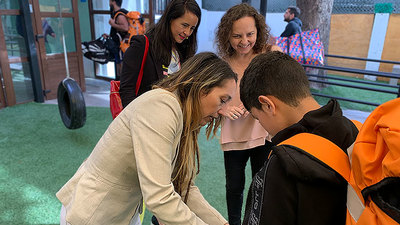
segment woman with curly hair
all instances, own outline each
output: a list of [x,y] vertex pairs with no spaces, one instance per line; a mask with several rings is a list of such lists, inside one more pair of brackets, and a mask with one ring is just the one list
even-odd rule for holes
[[[257,120],[250,116],[240,100],[239,88],[236,94],[232,100],[228,105],[221,113],[224,117],[221,132],[221,147],[224,152],[224,158],[226,178],[226,194],[229,223],[232,225],[241,224],[241,212],[243,200],[243,194],[245,182],[245,167],[250,158],[253,177],[263,165],[267,157],[270,150],[270,140],[267,133]],[[269,51],[280,51],[279,46],[268,44],[270,37],[269,28],[266,24],[263,16],[257,12],[257,10],[248,4],[242,3],[231,8],[225,13],[220,22],[216,34],[216,39],[219,55],[231,65],[232,70],[238,74],[239,82],[245,70],[256,55]]]

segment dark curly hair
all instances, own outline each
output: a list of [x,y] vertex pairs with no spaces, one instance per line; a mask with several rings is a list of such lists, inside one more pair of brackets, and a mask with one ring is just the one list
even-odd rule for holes
[[241,3],[232,7],[225,13],[220,22],[217,29],[216,34],[216,42],[218,49],[218,53],[221,57],[225,58],[229,57],[233,55],[235,51],[230,44],[229,39],[230,39],[233,25],[234,22],[244,17],[250,16],[255,19],[255,23],[257,30],[257,39],[253,49],[255,53],[261,53],[265,47],[270,37],[270,30],[269,26],[265,22],[265,18],[253,7],[245,3]]

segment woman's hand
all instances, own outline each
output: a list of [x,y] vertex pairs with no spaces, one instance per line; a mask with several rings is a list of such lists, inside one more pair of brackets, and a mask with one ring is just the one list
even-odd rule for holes
[[224,109],[221,109],[219,112],[219,114],[224,116],[230,119],[231,120],[235,120],[241,117],[246,117],[249,113],[241,103],[239,106],[228,106]]

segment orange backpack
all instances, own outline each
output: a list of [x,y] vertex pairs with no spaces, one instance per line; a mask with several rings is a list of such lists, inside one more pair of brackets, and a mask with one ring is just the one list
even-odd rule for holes
[[[354,144],[348,148],[348,156],[336,145],[330,141],[322,137],[308,133],[304,133],[298,134],[286,140],[278,145],[291,145],[299,148],[312,155],[337,172],[348,181],[346,225],[396,225],[400,224],[400,97],[385,103],[378,107],[371,113],[362,126],[359,122],[353,121],[360,131]],[[329,147],[329,151],[322,151],[316,146],[322,146],[320,145]]]
[[129,26],[128,33],[130,35],[128,35],[124,37],[120,37],[120,48],[123,53],[125,53],[126,49],[130,46],[130,41],[133,35],[143,35],[145,32],[145,24],[144,20],[141,16],[140,12],[136,11],[131,11],[126,14],[122,13],[124,12],[119,12],[115,14],[114,19],[116,19],[119,14],[123,15],[127,18]]

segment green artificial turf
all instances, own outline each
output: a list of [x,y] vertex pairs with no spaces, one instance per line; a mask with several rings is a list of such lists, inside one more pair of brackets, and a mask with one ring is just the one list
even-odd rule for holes
[[[335,85],[329,85],[321,90],[312,89],[312,92],[316,92],[333,96],[344,97],[352,99],[370,102],[381,104],[390,100],[395,99],[398,95],[392,94],[379,92],[352,88],[339,86]],[[345,101],[339,101],[342,108],[345,109],[350,109],[364,111],[369,112],[373,111],[376,107],[363,104],[356,103]],[[377,88],[382,90],[399,91],[393,88],[382,87],[366,84],[357,84],[353,82],[340,81],[331,79],[326,80],[337,83],[355,85],[365,87],[373,88]],[[324,105],[330,100],[324,97],[314,96],[314,97],[318,102],[319,104]],[[354,78],[336,75],[329,75],[333,77],[346,78],[355,81],[365,79]],[[376,81],[376,83],[386,83],[381,81]]]
[[[69,130],[65,128],[60,118],[57,105],[49,105],[34,103],[29,103],[0,110],[0,224],[4,225],[23,224],[59,224],[59,213],[61,205],[55,196],[55,194],[75,172],[81,163],[89,154],[110,123],[112,119],[108,108],[87,107],[87,118],[84,127],[74,130]],[[225,186],[223,154],[216,138],[207,142],[203,129],[199,139],[201,154],[201,170],[196,182],[204,196],[223,216],[227,217],[225,198]],[[150,213],[146,212],[143,225],[150,225]],[[250,169],[247,169],[247,177],[250,178]],[[247,179],[247,189],[251,179]]]

